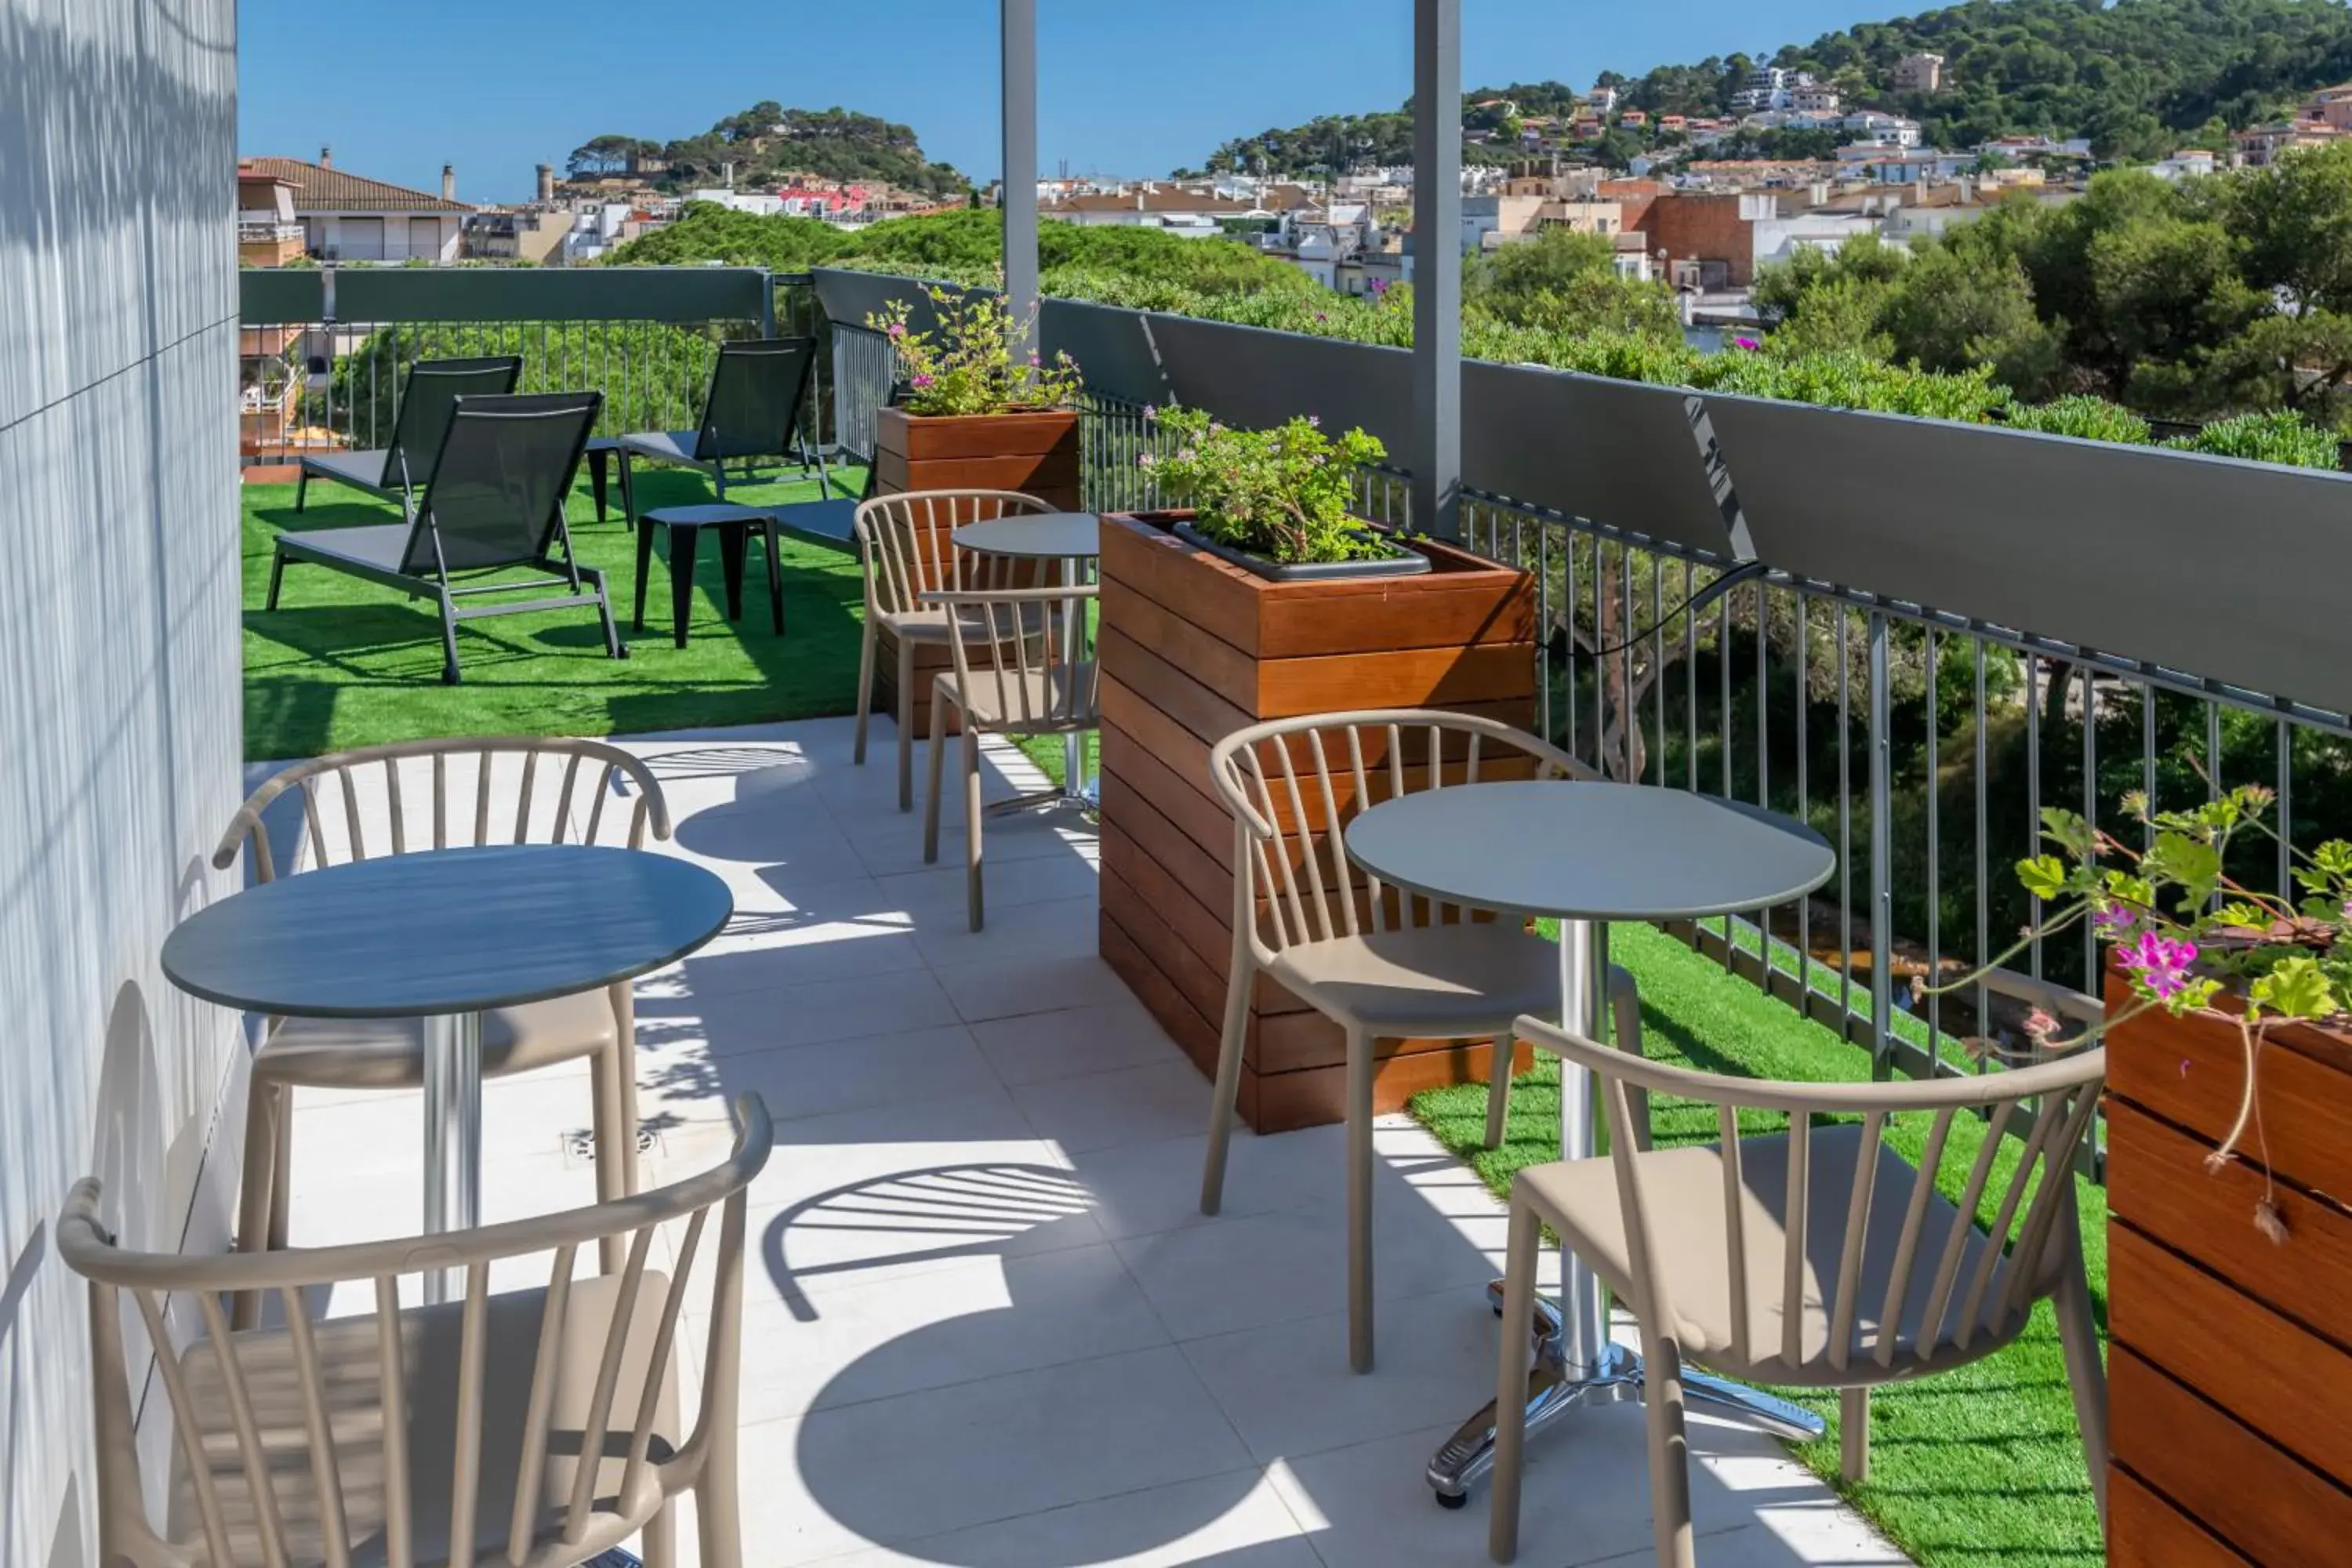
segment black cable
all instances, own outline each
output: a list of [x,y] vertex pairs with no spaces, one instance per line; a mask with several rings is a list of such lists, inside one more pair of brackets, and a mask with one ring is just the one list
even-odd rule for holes
[[[1664,626],[1686,613],[1695,614],[1725,595],[1740,583],[1760,575],[1769,570],[1765,563],[1752,560],[1737,563],[1653,623],[1615,646],[1591,653],[1589,657],[1599,658],[1612,657],[1635,647],[1654,635]],[[1567,628],[1563,627],[1559,635],[1567,636]]]

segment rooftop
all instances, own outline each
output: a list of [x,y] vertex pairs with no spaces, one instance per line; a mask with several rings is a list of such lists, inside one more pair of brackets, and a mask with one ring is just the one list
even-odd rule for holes
[[441,195],[371,179],[329,165],[285,157],[263,156],[246,161],[256,173],[278,178],[294,186],[297,210],[332,212],[469,212],[476,209],[470,205],[446,199]]

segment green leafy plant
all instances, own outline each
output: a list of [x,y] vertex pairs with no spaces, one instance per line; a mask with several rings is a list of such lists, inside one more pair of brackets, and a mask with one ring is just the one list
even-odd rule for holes
[[1381,442],[1358,427],[1336,437],[1324,434],[1314,416],[1297,416],[1270,430],[1250,431],[1229,428],[1197,408],[1146,409],[1169,450],[1138,457],[1167,499],[1196,508],[1195,528],[1221,543],[1283,564],[1333,563],[1379,557],[1389,549],[1349,511],[1359,469],[1386,456]]
[[2165,442],[2168,447],[2242,459],[2332,470],[2342,466],[2337,436],[2315,426],[2296,412],[2281,410],[2241,416],[2207,426],[2194,435]]
[[[2125,813],[2146,826],[2145,847],[2130,846],[2063,807],[2042,811],[2043,851],[2016,864],[2020,884],[2042,905],[2042,918],[2028,925],[2016,944],[1981,969],[1944,986],[1914,985],[1918,994],[1963,991],[2039,940],[2086,921],[2130,992],[2131,1001],[2099,1025],[2059,1039],[2059,1022],[2039,1008],[2028,1016],[2024,1031],[2036,1052],[2084,1047],[2130,1017],[2155,1009],[2224,1021],[2240,1031],[2246,1072],[2235,1121],[2207,1164],[2217,1170],[2233,1157],[2250,1128],[2260,1140],[2257,1068],[2263,1037],[2282,1021],[2341,1022],[2352,1012],[2352,842],[2330,839],[2306,853],[2284,845],[2266,820],[2275,792],[2252,784],[2239,786],[2189,810],[2158,812],[2139,791],[2125,796]],[[2226,871],[2232,838],[2251,832],[2287,848],[2299,897],[2294,899],[2246,888]],[[2285,1240],[2285,1226],[2266,1184],[2254,1223],[2275,1242]]]
[[891,341],[904,374],[906,410],[922,416],[971,416],[1074,406],[1084,386],[1081,370],[1066,352],[1047,363],[1033,351],[1024,363],[1016,361],[1012,345],[1019,331],[1034,321],[1034,309],[1025,322],[1016,321],[1001,292],[927,287],[924,291],[939,318],[936,329],[919,331],[912,327],[910,303],[902,300],[866,318],[866,326]]
[[2147,421],[2131,411],[2093,395],[2076,394],[2042,405],[2013,404],[2004,421],[2013,428],[2087,439],[2134,445],[2146,445],[2151,437]]

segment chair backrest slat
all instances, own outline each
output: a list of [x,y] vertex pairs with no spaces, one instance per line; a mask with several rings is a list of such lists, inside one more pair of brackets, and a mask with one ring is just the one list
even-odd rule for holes
[[[415,1568],[420,1553],[455,1568],[499,1558],[509,1568],[552,1568],[587,1554],[566,1550],[584,1539],[614,1540],[648,1523],[667,1500],[733,1458],[745,1196],[773,1143],[765,1108],[748,1095],[735,1101],[736,1144],[726,1162],[663,1188],[595,1206],[435,1237],[226,1255],[125,1252],[100,1226],[99,1183],[79,1182],[56,1226],[60,1259],[89,1280],[101,1535],[110,1561],[251,1568],[346,1568],[356,1555],[395,1568]],[[121,1336],[128,1290],[154,1347],[176,1446],[172,1512],[157,1525],[142,1482]],[[677,1431],[686,1304],[707,1284],[712,1307],[698,1378],[702,1406],[690,1432]],[[401,1309],[402,1285],[425,1268],[466,1270],[462,1306]],[[553,1253],[553,1268],[535,1300],[493,1299],[489,1281],[500,1264]],[[231,1332],[222,1302],[247,1294],[274,1293],[286,1304],[288,1324]],[[572,1280],[584,1247],[630,1237],[625,1268],[586,1287]],[[164,1303],[195,1299],[207,1336],[184,1356],[173,1353]],[[373,1284],[373,1317],[313,1321],[341,1283]],[[683,1220],[674,1270],[658,1283],[646,1268],[656,1237]],[[483,1505],[509,1472],[518,1488],[513,1510]],[[530,1361],[528,1401],[518,1386]]]
[[1845,1227],[1831,1312],[1827,1352],[1832,1365],[1843,1370],[1851,1360],[1861,1273],[1869,1229],[1870,1206],[1876,1177],[1885,1116],[1874,1110],[1864,1113],[1844,1224]]
[[[2033,1178],[2041,1155],[2067,1120],[2068,1101],[2053,1097],[2044,1100],[2037,1108],[2021,1152],[2005,1186],[1990,1230],[1995,1237],[2007,1237]],[[1985,1325],[1981,1318],[1987,1291],[2006,1254],[1996,1245],[1984,1249],[1972,1274],[1955,1339],[1965,1349]]]
[[461,1315],[454,1440],[451,1446],[451,1516],[448,1568],[474,1568],[482,1460],[482,1430],[487,1329],[488,1265],[478,1261],[467,1272],[467,1286]]
[[381,1274],[373,1281],[377,1336],[379,1388],[383,1405],[382,1460],[384,1477],[384,1526],[389,1568],[415,1568],[415,1524],[412,1479],[409,1472],[406,1374],[396,1274]]
[[1945,1335],[1948,1314],[1968,1243],[1977,1234],[1975,1222],[1987,1184],[2017,1106],[2014,1101],[2004,1101],[1995,1110],[1987,1125],[1979,1149],[1949,1223],[1914,1348],[1915,1356],[1924,1360]]
[[1045,500],[1015,491],[970,489],[899,492],[875,497],[860,503],[853,515],[853,532],[860,554],[867,616],[903,616],[919,612],[925,594],[960,591],[969,586],[1010,586],[1010,581],[968,582],[962,555],[950,542],[953,529],[965,523],[1009,516],[1041,514],[1053,510]]
[[1448,767],[1458,767],[1461,783],[1551,773],[1590,779],[1591,772],[1570,755],[1499,721],[1435,710],[1350,710],[1268,721],[1239,730],[1213,747],[1209,770],[1213,785],[1255,853],[1236,857],[1235,875],[1249,879],[1248,908],[1266,911],[1250,921],[1250,940],[1275,950],[1374,931],[1471,920],[1482,912],[1388,887],[1354,866],[1345,851],[1346,826],[1363,811],[1421,788],[1448,787]]
[[187,1386],[184,1371],[168,1332],[158,1292],[134,1287],[131,1291],[155,1354],[158,1373],[163,1383],[181,1450],[189,1457],[188,1472],[200,1525],[214,1563],[233,1563],[226,1525],[210,1463],[205,1462],[205,1437],[197,1421],[198,1407]]
[[[678,1247],[678,1258],[665,1296],[649,1357],[652,1365],[664,1365],[670,1356],[681,1318],[687,1286],[709,1213],[707,1208],[693,1215]],[[663,1384],[656,1378],[646,1381],[630,1436],[619,1495],[625,1501],[635,1499],[645,1481]]]
[[653,1232],[650,1226],[638,1229],[632,1241],[609,1325],[587,1415],[583,1423],[581,1445],[562,1538],[568,1544],[582,1541],[592,1520],[592,1505],[610,1430],[610,1421],[634,1317],[633,1307],[645,1273]]
[[521,1568],[545,1501],[544,1480],[562,1339],[578,1248],[567,1245],[555,1250],[538,1338],[517,1468],[518,1480],[509,1531],[508,1560],[512,1568]]
[[[1675,1240],[1650,1225],[1689,1226],[1692,1215],[1652,1214],[1644,1193],[1656,1162],[1681,1162],[1694,1151],[1639,1152],[1626,1131],[1631,1088],[1716,1108],[1727,1252],[1716,1301],[1666,1302],[1662,1280],[1633,1268],[1633,1309],[1643,1321],[1712,1321],[1727,1308],[1729,1330],[1711,1358],[1715,1370],[1759,1380],[1849,1388],[1976,1358],[2018,1337],[2034,1303],[2079,1268],[2074,1163],[2104,1088],[2105,1052],[2097,1047],[1985,1075],[1941,1075],[1915,1080],[1808,1082],[1748,1079],[1646,1059],[1525,1016],[1517,1034],[1601,1079],[1612,1117],[1612,1152],[1630,1257]],[[1753,1300],[1774,1290],[1781,1318],[1776,1343],[1748,1344]],[[1740,1119],[1750,1111],[1788,1117],[1786,1140],[1740,1142]],[[1913,1117],[1927,1121],[1918,1165],[1902,1154]],[[1778,1248],[1751,1247],[1759,1211],[1776,1226]],[[1764,1150],[1778,1155],[1782,1168],[1759,1182],[1749,1175]],[[1712,1256],[1688,1277],[1702,1279],[1718,1272]],[[2011,1142],[2021,1111],[2031,1121]]]
[[[289,790],[300,794],[305,844],[312,868],[337,863],[340,850],[330,836],[317,798],[323,788],[336,788],[343,797],[348,849],[365,848],[360,833],[374,795],[381,794],[392,823],[391,852],[408,853],[403,763],[429,758],[432,773],[433,849],[451,847],[449,761],[469,762],[475,770],[472,835],[463,844],[487,847],[496,839],[498,757],[520,752],[522,772],[511,837],[515,843],[532,841],[544,816],[543,842],[597,844],[606,798],[625,783],[635,797],[628,816],[626,844],[641,849],[648,833],[667,840],[672,826],[657,778],[644,760],[602,741],[495,737],[407,742],[331,753],[287,768],[265,782],[236,814],[214,855],[215,867],[228,869],[241,848],[252,853],[257,880],[273,880],[278,869],[263,819],[274,801]],[[541,768],[552,768],[558,757],[563,763],[564,794],[552,814],[534,811],[535,781]],[[584,830],[575,831],[572,820],[572,781],[585,764],[596,770],[597,784]],[[299,847],[292,864],[305,864]]]
[[327,1407],[314,1329],[301,1290],[289,1287],[280,1290],[303,1407],[303,1416],[327,1568],[351,1568],[352,1552],[340,1458]]
[[1801,1112],[1791,1115],[1787,1133],[1783,1226],[1784,1244],[1782,1274],[1781,1353],[1783,1361],[1794,1365],[1803,1359],[1804,1296],[1808,1272],[1807,1237],[1810,1205],[1811,1116]]
[[1748,1277],[1745,1184],[1736,1107],[1724,1105],[1717,1108],[1719,1146],[1723,1153],[1722,1167],[1723,1194],[1726,1209],[1727,1278],[1729,1281],[1733,1352],[1743,1362],[1751,1358],[1751,1300]]
[[1948,1106],[1934,1113],[1923,1147],[1880,1308],[1872,1357],[1881,1368],[1891,1367],[1900,1337],[1901,1310],[1911,1289],[1922,1236],[1936,1188],[1935,1180],[1958,1109]]
[[398,760],[389,755],[383,759],[384,791],[388,805],[392,853],[396,856],[406,853],[406,846],[402,781]]
[[287,1568],[289,1559],[285,1518],[256,1417],[242,1360],[235,1353],[226,1316],[217,1293],[199,1292],[196,1300],[230,1413],[232,1430],[244,1473],[265,1568]]

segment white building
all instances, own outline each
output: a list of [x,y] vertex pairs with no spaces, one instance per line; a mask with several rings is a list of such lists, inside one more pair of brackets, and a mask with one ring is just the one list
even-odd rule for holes
[[1761,66],[1751,72],[1742,88],[1732,98],[1734,110],[1749,111],[1799,108],[1798,95],[1807,94],[1813,107],[1827,112],[1837,108],[1837,95],[1834,90],[1816,82],[1811,72]]
[[1909,149],[1918,147],[1922,130],[1916,121],[1874,110],[1858,110],[1845,115],[1838,123],[1857,144]]
[[631,236],[627,233],[632,209],[626,204],[597,204],[576,212],[571,230],[565,235],[561,252],[562,265],[581,265],[594,261]]
[[2177,183],[2184,179],[2210,175],[2217,171],[2217,157],[2213,153],[2202,150],[2179,150],[2167,158],[2148,166],[2148,172],[2163,179]]
[[740,192],[726,188],[702,188],[690,193],[689,200],[707,203],[761,216],[780,216],[786,210],[785,198],[774,194],[764,192]]
[[331,149],[322,148],[317,163],[284,157],[259,157],[246,161],[257,173],[281,179],[292,188],[291,206],[310,253],[325,260],[357,262],[425,260],[449,264],[460,259],[465,223],[477,209],[457,199],[455,169],[444,164],[439,195],[355,175],[333,166]]
[[1252,201],[1146,181],[1124,192],[1078,195],[1040,208],[1041,216],[1090,226],[1156,227],[1188,237],[1213,237],[1222,232],[1221,220],[1273,216]]

